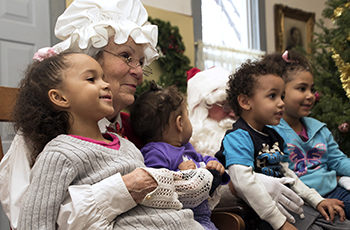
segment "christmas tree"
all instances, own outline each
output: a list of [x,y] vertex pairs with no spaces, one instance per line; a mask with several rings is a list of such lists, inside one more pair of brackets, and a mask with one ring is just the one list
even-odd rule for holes
[[315,105],[310,115],[311,116],[323,122],[327,123],[327,126],[333,134],[335,141],[337,141],[342,151],[350,157],[350,134],[349,130],[350,116],[350,64],[350,2],[347,0],[330,0],[326,2],[326,7],[323,11],[323,17],[332,20],[334,27],[328,29],[324,24],[324,20],[321,19],[317,24],[322,30],[322,32],[314,34],[314,40],[312,44],[312,48],[313,52],[311,56],[311,61],[314,67],[315,85],[318,95]]

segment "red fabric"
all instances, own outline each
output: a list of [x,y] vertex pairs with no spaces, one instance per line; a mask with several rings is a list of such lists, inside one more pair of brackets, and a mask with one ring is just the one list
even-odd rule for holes
[[113,132],[116,133],[116,130],[114,128],[106,126],[106,130],[109,132]]
[[187,81],[193,77],[196,73],[201,72],[201,70],[195,67],[192,68],[186,72],[187,76]]
[[122,125],[124,129],[124,133],[128,140],[129,140],[134,143],[137,148],[141,149],[145,144],[144,144],[133,130],[130,123],[130,118],[129,120],[130,115],[129,113],[121,112],[121,115]]
[[121,128],[119,124],[120,123],[116,123],[116,129],[115,129],[112,127],[106,126],[107,131],[116,133],[123,137],[123,138],[128,139],[125,135],[124,128],[124,126]]

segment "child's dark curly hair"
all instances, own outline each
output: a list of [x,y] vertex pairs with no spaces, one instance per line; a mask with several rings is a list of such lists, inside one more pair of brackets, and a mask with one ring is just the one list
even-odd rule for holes
[[[140,138],[144,143],[155,141],[160,141],[164,132],[168,129],[171,116],[175,115],[175,117],[181,115],[181,111],[177,111],[184,101],[183,97],[175,86],[171,86],[165,89],[161,88],[152,80],[150,83],[150,89],[141,94],[136,100],[130,109],[130,122],[132,127],[134,131]],[[174,114],[174,112],[179,112],[179,114]]]
[[299,51],[295,50],[288,50],[288,54],[286,60],[283,59],[282,54],[277,52],[272,54],[267,55],[263,58],[262,62],[269,63],[273,62],[277,63],[283,68],[283,72],[282,75],[283,79],[286,83],[291,81],[293,80],[293,76],[301,71],[307,71],[313,74],[312,69],[312,67],[306,56]]
[[56,108],[50,100],[48,94],[49,90],[59,88],[62,84],[64,71],[71,66],[66,57],[72,53],[61,53],[59,55],[44,59],[41,63],[40,61],[35,61],[27,67],[24,79],[21,80],[19,88],[19,93],[13,110],[14,124],[15,130],[25,137],[26,142],[31,149],[32,153],[31,158],[31,165],[33,165],[37,156],[48,142],[60,134],[66,134],[69,128],[69,114]]
[[242,111],[237,99],[239,95],[246,95],[249,97],[253,96],[255,88],[259,87],[258,82],[258,78],[264,75],[270,74],[282,77],[282,68],[278,64],[274,62],[268,63],[264,63],[260,61],[254,61],[248,60],[240,66],[235,73],[229,76],[228,89],[226,90],[227,94],[227,100],[229,105],[233,110],[237,116],[240,116]]

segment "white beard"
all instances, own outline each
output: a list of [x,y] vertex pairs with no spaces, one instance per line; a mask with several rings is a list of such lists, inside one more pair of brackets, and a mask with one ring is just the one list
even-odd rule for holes
[[232,124],[236,121],[230,118],[226,118],[218,122],[215,120],[208,117],[201,122],[193,123],[193,134],[190,141],[194,147],[196,151],[204,156],[207,155],[214,156],[219,149],[220,149],[221,143],[226,131],[227,130],[232,128]]

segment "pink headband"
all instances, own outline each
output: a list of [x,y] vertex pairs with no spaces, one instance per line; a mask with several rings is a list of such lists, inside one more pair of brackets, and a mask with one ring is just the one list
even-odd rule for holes
[[294,63],[298,63],[298,61],[296,60],[289,60],[288,57],[288,50],[287,50],[282,54],[282,58],[283,58],[285,62],[293,64]]
[[282,54],[282,58],[283,58],[285,62],[290,63],[292,62],[288,59],[288,50],[287,50]]
[[42,61],[47,58],[54,56],[57,56],[55,55],[60,54],[55,50],[53,49],[55,48],[49,47],[45,47],[40,49],[34,54],[33,59],[33,60],[37,60],[41,62]]

